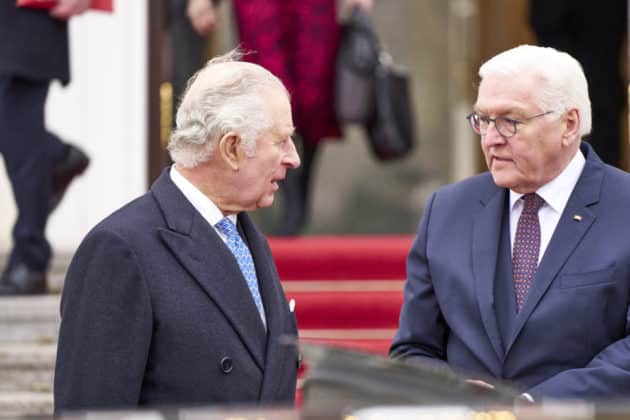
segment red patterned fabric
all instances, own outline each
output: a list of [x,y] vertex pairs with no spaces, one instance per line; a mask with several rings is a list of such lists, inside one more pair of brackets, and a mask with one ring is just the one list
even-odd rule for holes
[[522,212],[519,219],[515,236],[512,262],[514,283],[517,306],[519,310],[522,306],[528,293],[532,279],[537,269],[540,246],[540,225],[538,215],[538,211],[545,202],[541,197],[534,193],[523,195],[524,204]]
[[245,59],[263,66],[279,77],[287,87],[292,97],[293,116],[297,131],[308,143],[315,144],[325,138],[340,137],[341,132],[335,116],[333,104],[334,64],[340,38],[340,28],[336,20],[336,0],[234,0],[235,14],[242,48],[256,53],[247,55]]

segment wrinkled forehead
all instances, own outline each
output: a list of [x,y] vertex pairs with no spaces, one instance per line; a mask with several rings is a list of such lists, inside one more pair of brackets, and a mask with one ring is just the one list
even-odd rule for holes
[[483,113],[502,113],[514,111],[517,112],[526,112],[537,106],[537,89],[540,83],[539,78],[531,74],[525,74],[521,77],[515,77],[510,75],[498,74],[491,74],[482,79],[480,83],[476,102],[474,107],[475,111]]

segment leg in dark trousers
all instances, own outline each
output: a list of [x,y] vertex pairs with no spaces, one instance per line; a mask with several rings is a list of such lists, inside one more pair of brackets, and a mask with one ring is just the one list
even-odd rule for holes
[[44,120],[44,109],[49,87],[49,81],[34,81],[18,77],[6,76],[0,78],[0,152],[3,156],[16,203],[18,214],[13,230],[13,247],[6,267],[0,279],[0,294],[25,294],[46,292],[46,271],[51,255],[51,248],[45,236],[45,231],[48,215],[60,200],[72,178],[85,170],[89,160],[78,148],[64,144],[59,138],[45,129]]
[[44,235],[48,214],[48,204],[50,185],[50,176],[53,158],[62,159],[66,148],[59,139],[47,132],[44,126],[44,109],[49,83],[45,81],[34,81],[13,77],[2,77],[0,81],[0,124],[3,128],[0,138],[0,152],[3,156],[13,191],[18,212],[18,216],[13,229],[13,249],[11,253],[8,266],[23,264],[35,270],[44,271],[47,267],[51,252],[50,247]]

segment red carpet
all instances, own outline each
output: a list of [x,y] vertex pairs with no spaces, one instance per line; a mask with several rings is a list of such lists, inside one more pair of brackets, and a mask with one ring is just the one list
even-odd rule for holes
[[403,298],[402,291],[349,291],[293,292],[287,291],[287,299],[294,299],[296,303],[295,310],[297,322],[300,329],[396,329],[398,325],[398,318]]
[[403,299],[403,287],[406,276],[406,258],[414,236],[308,236],[291,238],[271,237],[269,241],[287,297],[295,302],[295,311],[301,340],[341,346],[387,355],[390,342],[397,328],[400,309]]
[[[271,237],[269,242],[288,301],[294,301],[300,340],[337,346],[376,354],[387,355],[390,344],[398,325],[398,318],[403,299],[403,287],[406,276],[406,257],[413,240],[413,236],[309,236],[292,238]],[[299,378],[303,378],[308,370],[308,359],[299,371]],[[299,407],[301,400],[301,379],[299,379],[296,403]]]
[[270,237],[269,241],[282,281],[317,280],[371,280],[394,279],[399,280],[405,278],[405,260],[413,239],[413,236],[308,236],[291,238]]

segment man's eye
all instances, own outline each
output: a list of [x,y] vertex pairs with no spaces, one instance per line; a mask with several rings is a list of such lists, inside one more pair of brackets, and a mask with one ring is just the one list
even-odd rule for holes
[[520,121],[518,120],[507,117],[501,117],[501,119],[507,123],[514,124],[514,125],[519,124],[520,124]]

